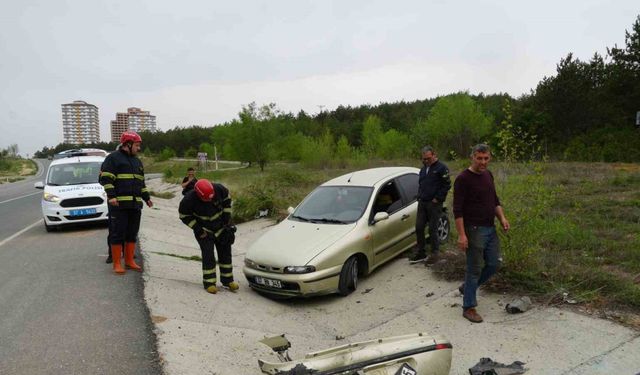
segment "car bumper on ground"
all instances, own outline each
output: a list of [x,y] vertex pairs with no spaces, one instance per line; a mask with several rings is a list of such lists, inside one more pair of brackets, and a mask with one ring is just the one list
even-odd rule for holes
[[245,266],[243,268],[243,272],[251,288],[257,291],[269,294],[284,296],[310,296],[328,294],[337,291],[340,273],[342,266],[338,265],[330,268],[304,274],[288,274],[267,272]]
[[62,207],[54,202],[42,201],[42,210],[45,222],[49,226],[55,226],[67,224],[88,222],[97,221],[104,221],[108,220],[108,209],[106,203],[102,205],[96,206],[68,207]]

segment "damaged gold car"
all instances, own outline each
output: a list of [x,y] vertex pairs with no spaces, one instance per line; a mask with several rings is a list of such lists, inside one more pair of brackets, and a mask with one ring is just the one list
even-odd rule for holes
[[[250,246],[245,256],[243,271],[252,289],[263,293],[284,296],[308,296],[333,293],[347,295],[356,290],[359,278],[370,273],[399,254],[415,245],[415,224],[417,208],[418,169],[409,167],[387,167],[358,171],[335,178],[323,184],[310,193],[295,210],[290,208],[290,215],[266,233]],[[441,241],[447,240],[449,232],[449,220],[444,210],[439,225],[439,236]]]

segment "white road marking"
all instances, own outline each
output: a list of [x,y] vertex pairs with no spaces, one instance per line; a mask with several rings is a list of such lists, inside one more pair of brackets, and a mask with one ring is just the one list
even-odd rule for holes
[[37,192],[35,193],[29,194],[14,198],[3,201],[0,202],[0,204],[6,203],[12,201],[27,197],[32,196],[38,194],[44,194],[41,192]]
[[39,224],[42,224],[42,219],[39,219],[39,220],[25,228],[5,239],[0,242],[0,247],[29,230]]

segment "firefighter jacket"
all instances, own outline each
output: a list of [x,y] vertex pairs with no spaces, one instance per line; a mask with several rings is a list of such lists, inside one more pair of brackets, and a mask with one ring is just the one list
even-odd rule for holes
[[194,235],[198,238],[205,232],[212,234],[217,238],[221,235],[225,228],[230,225],[231,213],[231,203],[232,203],[228,189],[221,184],[213,183],[215,193],[212,201],[208,202],[200,200],[195,190],[192,190],[186,193],[179,205],[179,214],[180,220],[194,231]]
[[111,206],[111,209],[141,209],[143,200],[150,201],[150,196],[145,184],[144,177],[144,170],[142,162],[136,156],[132,156],[121,150],[117,150],[106,157],[102,165],[99,179],[99,183],[104,187],[108,199],[116,198],[118,202],[118,206]]

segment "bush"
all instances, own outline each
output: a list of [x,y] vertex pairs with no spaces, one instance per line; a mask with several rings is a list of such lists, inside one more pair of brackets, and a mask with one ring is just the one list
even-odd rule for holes
[[156,161],[160,161],[158,162],[169,160],[170,158],[174,158],[176,155],[174,150],[168,147],[165,147],[160,154],[156,159]]
[[163,173],[165,180],[167,180],[171,179],[174,175],[172,170],[171,167],[168,167],[164,169]]

